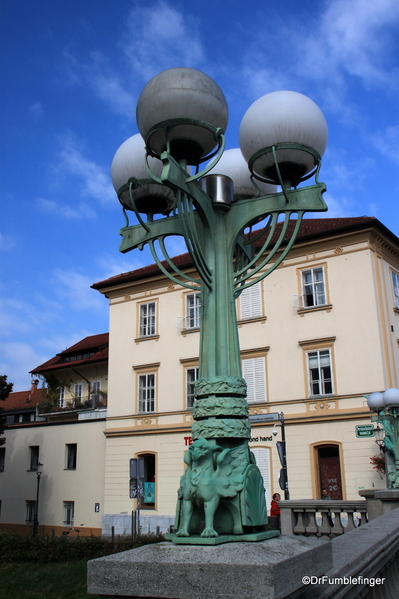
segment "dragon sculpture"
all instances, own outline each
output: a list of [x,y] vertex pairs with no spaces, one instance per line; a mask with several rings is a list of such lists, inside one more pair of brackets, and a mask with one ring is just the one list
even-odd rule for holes
[[266,514],[251,514],[251,497],[264,494],[263,481],[259,470],[255,463],[254,457],[246,444],[231,448],[224,448],[211,441],[204,438],[198,438],[185,453],[184,461],[187,465],[186,471],[181,478],[178,494],[179,499],[176,519],[178,530],[175,536],[188,537],[196,525],[193,518],[196,508],[203,506],[203,517],[205,525],[200,537],[217,537],[218,533],[215,529],[215,517],[221,503],[227,503],[227,508],[233,519],[233,527],[236,534],[243,532],[242,525],[263,526],[267,521]]

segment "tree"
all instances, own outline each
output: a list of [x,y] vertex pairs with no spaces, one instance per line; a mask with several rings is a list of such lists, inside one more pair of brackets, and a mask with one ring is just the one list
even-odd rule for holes
[[[11,392],[13,388],[13,383],[7,383],[7,375],[0,375],[0,400],[5,401]],[[0,415],[0,446],[5,444],[5,439],[2,435],[5,429],[5,418]],[[5,410],[0,407],[0,414]]]

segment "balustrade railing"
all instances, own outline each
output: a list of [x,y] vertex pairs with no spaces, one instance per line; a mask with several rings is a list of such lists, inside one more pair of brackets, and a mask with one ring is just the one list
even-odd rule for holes
[[281,513],[281,533],[287,535],[295,535],[312,536],[328,538],[333,538],[348,532],[368,522],[367,513],[366,501],[362,500],[349,501],[343,500],[290,500],[279,502]]

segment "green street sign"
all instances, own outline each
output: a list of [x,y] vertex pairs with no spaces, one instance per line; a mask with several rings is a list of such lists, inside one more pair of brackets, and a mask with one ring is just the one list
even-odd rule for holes
[[360,438],[367,437],[374,437],[374,427],[373,423],[368,425],[359,425],[355,427],[356,429],[356,437]]

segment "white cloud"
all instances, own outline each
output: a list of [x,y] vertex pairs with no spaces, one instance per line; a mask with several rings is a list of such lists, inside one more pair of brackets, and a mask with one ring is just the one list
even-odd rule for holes
[[6,235],[0,232],[0,250],[8,250],[12,249],[15,245],[15,240],[12,236],[8,235]]
[[44,110],[42,105],[41,102],[37,101],[29,107],[29,113],[34,117],[37,119],[42,118],[44,115]]
[[350,0],[329,0],[326,10],[322,14],[314,33],[297,40],[298,47],[301,41],[301,48],[299,65],[302,69],[302,75],[306,74],[312,77],[342,84],[342,76],[347,74],[360,78],[367,87],[394,83],[397,74],[383,66],[389,64],[390,55],[395,59],[394,46],[394,36],[399,20],[399,3],[395,0]]
[[22,342],[11,342],[9,343],[2,343],[0,354],[0,373],[8,376],[8,381],[14,383],[13,391],[29,390],[31,378],[29,372],[34,368],[50,358],[44,354],[41,354],[34,350],[29,344]]
[[204,58],[204,51],[199,34],[196,20],[187,13],[180,12],[170,3],[163,1],[158,1],[151,6],[141,3],[132,10],[127,21],[128,33],[123,37],[121,46],[131,65],[132,70],[147,80],[164,69],[180,66],[192,67],[202,62]]
[[84,275],[75,271],[69,270],[56,269],[54,272],[54,278],[57,286],[55,290],[58,296],[62,297],[63,303],[68,302],[68,309],[75,311],[94,310],[98,312],[102,312],[108,310],[107,306],[97,292],[89,287],[93,282],[93,276]]
[[399,125],[389,127],[383,132],[381,132],[372,137],[371,140],[375,147],[385,156],[399,165]]
[[77,206],[72,207],[55,201],[42,198],[38,198],[37,201],[42,210],[48,213],[57,215],[60,218],[73,219],[90,218],[94,218],[97,216],[94,210],[88,205],[84,203],[81,203]]
[[85,157],[77,147],[77,143],[71,134],[67,134],[63,141],[63,148],[58,156],[59,162],[55,169],[61,172],[77,176],[80,180],[80,194],[84,197],[88,197],[99,200],[103,204],[110,202],[115,202],[115,193],[111,184],[108,172],[91,160]]

